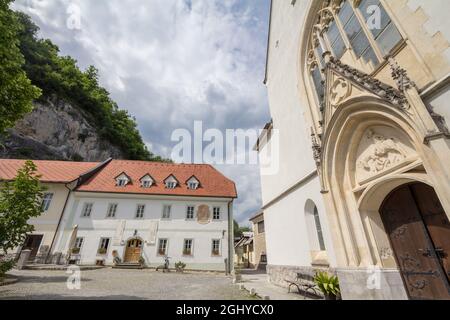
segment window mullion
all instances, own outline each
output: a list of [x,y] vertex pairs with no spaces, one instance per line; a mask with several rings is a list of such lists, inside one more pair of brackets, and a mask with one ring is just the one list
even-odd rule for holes
[[383,61],[384,57],[375,40],[372,33],[369,29],[366,22],[359,9],[357,8],[352,4],[352,8],[357,19],[358,19],[363,31],[365,34],[367,38],[379,61]]

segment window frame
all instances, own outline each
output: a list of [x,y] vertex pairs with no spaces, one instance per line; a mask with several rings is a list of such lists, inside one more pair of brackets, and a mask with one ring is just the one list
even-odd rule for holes
[[[136,207],[135,215],[135,219],[144,219],[145,210],[146,206],[145,204],[137,204]],[[142,210],[139,209],[142,208]]]
[[50,192],[46,193],[45,192],[42,198],[41,207],[41,211],[43,212],[47,212],[50,208],[54,195],[54,193]]
[[[92,202],[85,202],[82,209],[81,214],[81,218],[91,218],[92,214],[93,208],[94,203]],[[87,216],[86,213],[88,207],[89,207],[89,213]]]
[[[118,206],[118,203],[109,203],[108,206],[107,210],[106,219],[115,219],[116,217],[117,210]],[[111,210],[114,206],[114,209],[111,215]]]
[[[221,239],[212,239],[211,242],[211,256],[215,257],[219,257],[222,256],[222,252],[221,243],[222,243]],[[214,254],[214,242],[217,241],[218,243],[217,250],[218,248],[218,253],[216,254]]]
[[[170,220],[172,215],[172,204],[163,204],[162,209],[161,219],[164,220]],[[167,217],[165,216],[166,210],[164,209],[168,208],[168,215]]]
[[[195,220],[195,205],[187,205],[186,208],[186,217],[185,215],[186,220],[192,221],[190,220]],[[192,209],[192,217],[189,217],[190,211],[189,213],[191,207]]]
[[[185,238],[183,242],[183,249],[182,254],[183,256],[192,257],[194,254],[194,239],[192,238]],[[186,249],[186,245],[188,242],[190,243],[189,252],[190,253],[186,253],[187,247]]]
[[[223,220],[221,218],[221,207],[219,206],[215,206],[213,207],[213,211],[212,220],[215,221],[219,221]],[[218,217],[216,217],[216,212],[218,215]],[[216,211],[217,209],[217,213]]]
[[[168,249],[169,239],[167,238],[159,238],[158,240],[157,255],[160,256],[167,256],[168,254]],[[164,254],[161,253],[161,243],[163,240],[165,244],[164,247]]]

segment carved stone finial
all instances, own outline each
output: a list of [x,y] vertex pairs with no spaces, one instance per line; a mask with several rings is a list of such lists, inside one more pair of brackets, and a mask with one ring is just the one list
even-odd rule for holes
[[416,87],[415,83],[411,80],[407,74],[407,71],[399,66],[397,62],[393,57],[389,57],[388,60],[392,72],[391,74],[393,79],[396,81],[398,89],[403,92],[412,88]]
[[316,135],[313,130],[313,128],[311,128],[311,134],[312,144],[313,156],[317,166],[319,167],[321,163],[321,156],[322,152],[321,147],[317,139]]

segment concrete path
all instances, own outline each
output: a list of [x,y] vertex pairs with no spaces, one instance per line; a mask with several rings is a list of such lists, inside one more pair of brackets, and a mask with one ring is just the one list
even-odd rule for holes
[[182,274],[174,272],[167,273],[157,272],[153,270],[128,270],[106,268],[102,269],[81,271],[80,287],[74,288],[71,284],[73,275],[62,270],[14,270],[7,273],[20,280],[16,283],[0,287],[0,299],[34,299],[43,300],[66,299],[104,299],[137,300],[145,299],[158,300],[190,300],[194,299],[205,300],[237,300],[256,299],[232,284],[231,278],[222,274],[206,273],[191,273],[187,272]]
[[253,290],[256,291],[257,295],[264,299],[275,300],[304,300],[305,298],[301,295],[297,293],[295,288],[291,291],[295,292],[288,293],[288,290],[270,283],[268,280],[267,275],[264,273],[252,270],[242,270],[242,280],[239,284],[244,286],[244,288],[250,292]]

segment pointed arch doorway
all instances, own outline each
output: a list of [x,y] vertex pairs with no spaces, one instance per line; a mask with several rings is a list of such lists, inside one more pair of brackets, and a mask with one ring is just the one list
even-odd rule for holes
[[399,186],[387,196],[380,209],[380,214],[394,253],[405,287],[410,299],[450,299],[450,260],[449,256],[450,250],[450,223],[433,188],[423,183],[413,183]]

